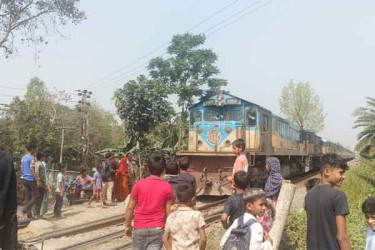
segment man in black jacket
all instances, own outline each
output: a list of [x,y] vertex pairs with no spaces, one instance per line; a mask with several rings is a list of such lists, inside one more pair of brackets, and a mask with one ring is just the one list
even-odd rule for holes
[[101,174],[103,182],[102,189],[103,200],[105,204],[111,206],[116,204],[112,202],[112,196],[114,184],[115,175],[118,165],[115,160],[114,155],[113,153],[107,153],[106,156],[106,160],[102,162],[102,170]]
[[5,250],[12,250],[17,248],[17,187],[16,183],[17,183],[15,170],[13,166],[12,159],[6,155],[4,151],[0,151],[0,249]]

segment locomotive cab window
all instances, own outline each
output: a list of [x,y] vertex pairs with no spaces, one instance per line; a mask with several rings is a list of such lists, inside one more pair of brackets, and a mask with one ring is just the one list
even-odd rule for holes
[[240,121],[242,119],[242,115],[243,109],[241,108],[234,108],[230,107],[232,108],[227,108],[224,116],[226,121]]
[[202,112],[199,110],[193,110],[195,111],[191,112],[190,120],[190,124],[192,125],[196,122],[201,122],[202,120]]
[[263,115],[263,118],[262,131],[267,132],[269,127],[268,128],[269,124],[269,119],[267,115]]
[[222,116],[220,111],[219,109],[209,108],[210,109],[206,109],[204,113],[204,120],[207,121],[216,121],[223,120],[223,116]]
[[257,114],[256,109],[252,107],[253,108],[250,108],[246,109],[246,122],[247,126],[254,127],[257,125]]

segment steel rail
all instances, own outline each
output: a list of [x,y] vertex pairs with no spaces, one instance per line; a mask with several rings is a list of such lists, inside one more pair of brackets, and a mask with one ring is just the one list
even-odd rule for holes
[[91,222],[84,223],[82,224],[73,226],[59,230],[54,231],[45,233],[35,237],[22,241],[20,241],[21,245],[23,243],[36,243],[42,241],[48,240],[54,238],[59,238],[65,236],[70,236],[86,232],[93,231],[93,230],[120,223],[124,223],[124,215],[122,214],[120,215],[113,216],[111,217],[105,218]]
[[[217,221],[220,220],[221,216],[221,212],[218,212],[214,213],[205,218],[205,221],[207,225],[208,225]],[[123,250],[132,249],[132,244],[130,241],[119,246],[111,248],[106,249],[108,250]]]
[[[77,243],[61,248],[58,249],[60,250],[66,250],[70,249],[73,250],[96,245],[102,243],[104,243],[110,240],[121,238],[124,236],[124,230],[118,230],[120,231],[113,232],[100,237],[96,237],[89,240],[84,241]],[[201,211],[207,210],[213,207],[221,205],[225,203],[226,199],[222,199],[222,200],[217,201],[207,204],[201,206],[197,208],[200,212]],[[209,223],[214,219],[220,219],[221,211],[219,214],[218,212],[213,215],[209,215],[207,219],[207,223]],[[132,246],[132,242],[128,242],[116,248],[113,249],[125,249]],[[216,217],[211,217],[214,216]]]
[[71,245],[60,248],[57,249],[60,250],[73,250],[82,249],[82,247],[86,247],[98,245],[96,244],[100,243],[104,243],[111,240],[120,238],[124,236],[124,231],[123,229],[115,232],[109,233],[105,235],[98,237],[93,238],[87,241],[78,242]]

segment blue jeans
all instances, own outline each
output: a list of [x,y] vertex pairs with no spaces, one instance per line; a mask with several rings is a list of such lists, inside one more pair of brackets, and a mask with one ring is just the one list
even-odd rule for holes
[[163,228],[159,227],[157,228],[148,228],[134,229],[133,232],[133,249],[136,250],[161,250],[163,245],[162,238],[163,232]]
[[63,197],[58,193],[56,193],[56,200],[54,208],[54,215],[57,216],[61,216],[61,211],[63,203]]

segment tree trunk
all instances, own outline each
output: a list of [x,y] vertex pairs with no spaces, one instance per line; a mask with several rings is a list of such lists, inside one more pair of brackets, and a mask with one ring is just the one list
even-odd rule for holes
[[276,206],[276,216],[270,232],[270,237],[272,238],[273,242],[273,248],[276,250],[278,249],[280,244],[281,240],[286,224],[287,219],[289,212],[293,199],[296,188],[296,186],[290,183],[286,183],[284,182],[280,191]]

